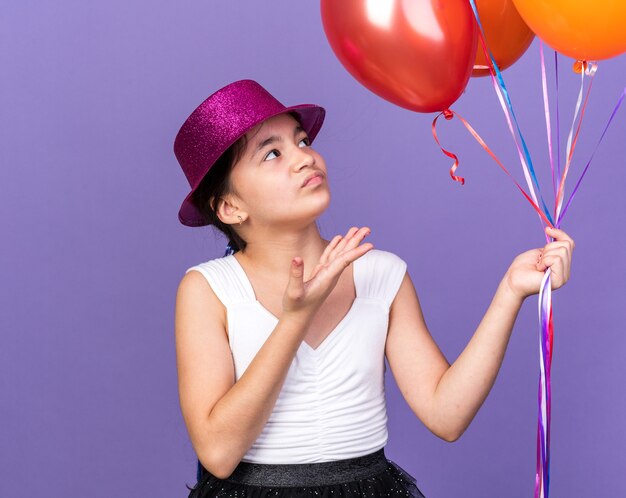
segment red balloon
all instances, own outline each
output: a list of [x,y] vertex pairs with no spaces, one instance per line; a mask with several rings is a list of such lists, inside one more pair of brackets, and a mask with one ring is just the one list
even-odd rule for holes
[[321,0],[321,12],[325,33],[334,52],[346,69],[363,85],[381,97],[401,107],[420,112],[431,112],[445,110],[461,95],[471,75],[477,47],[477,26],[470,4],[467,0]]

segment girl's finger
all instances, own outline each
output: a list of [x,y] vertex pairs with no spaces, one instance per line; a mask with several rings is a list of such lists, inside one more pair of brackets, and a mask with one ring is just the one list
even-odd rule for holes
[[[324,265],[333,260],[339,254],[346,251],[346,249],[350,249],[361,241],[370,232],[368,227],[364,233],[362,228],[360,230],[353,226],[348,232],[346,236],[336,235],[329,243],[324,250],[319,262],[311,273],[310,278],[314,277]],[[346,241],[346,237],[350,237],[350,239]]]
[[537,267],[539,271],[545,271],[546,268],[550,266],[554,263],[554,256],[546,255],[548,254],[543,254],[537,263]]
[[544,251],[547,250],[558,248],[562,247],[568,250],[568,253],[572,248],[568,241],[555,241],[547,244],[543,247]]
[[553,250],[545,255],[544,259],[545,261],[547,256],[547,261],[553,261],[552,257],[559,261],[563,269],[562,274],[567,278],[569,278],[570,269],[571,265],[571,257],[569,253],[569,249],[561,247]]
[[348,241],[358,232],[359,228],[359,227],[354,226],[349,229],[344,238],[345,241]]
[[350,249],[355,246],[355,236],[359,233],[360,229],[356,227],[352,227],[347,233],[345,237],[342,239],[329,256],[329,261],[335,258],[347,249]]
[[562,230],[550,227],[546,227],[546,233],[550,236],[556,240],[561,241],[566,241],[571,244],[572,250],[575,246],[574,240],[566,233]]
[[568,249],[560,248],[556,249],[554,253],[550,255],[556,257],[559,261],[559,263],[562,269],[561,274],[565,279],[566,282],[569,278],[571,266],[571,257]]
[[342,239],[343,237],[340,235],[336,235],[329,243],[326,247],[320,258],[320,264],[324,264],[328,262],[329,255],[330,255],[337,245]]
[[565,245],[560,245],[556,246],[552,246],[548,248],[544,249],[543,254],[544,256],[548,255],[562,257],[566,261],[571,261],[571,249]]
[[344,251],[352,249],[358,246],[364,239],[367,236],[372,232],[368,227],[362,227],[356,232],[348,242],[344,248]]
[[354,261],[360,257],[373,248],[373,244],[369,243],[365,243],[349,250],[337,258],[330,262],[329,266],[330,274],[334,276],[342,271]]
[[551,289],[553,290],[558,288],[564,285],[566,279],[564,279],[561,271],[556,265],[550,266],[550,271]]
[[336,254],[340,253],[343,249],[352,236],[358,231],[358,228],[353,226],[348,231],[346,234],[339,242],[331,252],[329,256],[329,261],[336,256]]
[[292,259],[290,272],[290,276],[286,292],[288,296],[292,299],[299,299],[303,294],[303,280],[304,268],[303,261],[301,257],[296,257]]
[[315,267],[311,273],[309,278],[307,281],[308,283],[308,280],[312,280],[318,273],[323,267],[324,269],[325,264],[319,263],[315,266]]
[[349,248],[351,249],[358,246],[363,240],[367,236],[372,232],[368,227],[361,227],[352,237],[348,242],[346,246],[345,250]]
[[571,259],[573,248],[569,244],[569,242],[565,241],[558,241],[549,243],[544,246],[543,250],[545,254],[560,254],[564,255],[567,259]]
[[542,258],[542,260],[538,263],[537,267],[539,271],[545,271],[549,267],[554,274],[557,279],[561,280],[566,275],[565,266],[563,260],[559,256],[553,255],[549,255]]

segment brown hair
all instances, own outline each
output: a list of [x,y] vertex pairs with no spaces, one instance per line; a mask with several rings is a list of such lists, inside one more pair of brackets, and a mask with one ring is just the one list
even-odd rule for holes
[[239,236],[231,225],[223,223],[219,218],[216,213],[219,200],[224,196],[232,193],[236,194],[236,191],[230,180],[230,175],[233,165],[238,161],[246,147],[247,141],[246,135],[244,135],[228,148],[213,165],[196,190],[193,197],[193,201],[208,223],[221,232],[227,239],[233,253],[246,248],[246,241]]

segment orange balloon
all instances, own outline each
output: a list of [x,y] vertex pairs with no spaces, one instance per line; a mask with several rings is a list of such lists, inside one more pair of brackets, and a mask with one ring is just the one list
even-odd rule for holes
[[[476,0],[476,7],[478,11],[478,15],[484,31],[487,45],[493,56],[500,70],[506,69],[519,59],[531,44],[535,36],[519,14],[512,0]],[[490,73],[489,69],[475,66],[491,66],[491,61],[486,58],[480,39],[479,42],[472,76],[486,76]]]
[[463,92],[471,74],[477,46],[477,25],[468,0],[321,0],[321,11],[324,30],[332,49],[345,68],[364,86],[381,97],[401,107],[420,112],[432,112],[447,109]]
[[528,26],[543,40],[554,49],[563,54],[579,60],[591,61],[609,58],[626,51],[626,0],[513,0],[520,14]]

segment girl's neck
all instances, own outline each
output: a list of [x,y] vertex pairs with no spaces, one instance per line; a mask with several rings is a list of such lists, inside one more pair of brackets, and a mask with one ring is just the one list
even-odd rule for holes
[[322,238],[316,224],[312,223],[302,230],[288,232],[283,230],[279,234],[273,233],[258,233],[254,236],[248,236],[246,250],[235,253],[235,257],[242,265],[258,274],[266,276],[289,275],[291,261],[293,257],[298,256],[304,260],[304,281],[308,280],[310,273],[319,262],[321,256],[329,241]]

